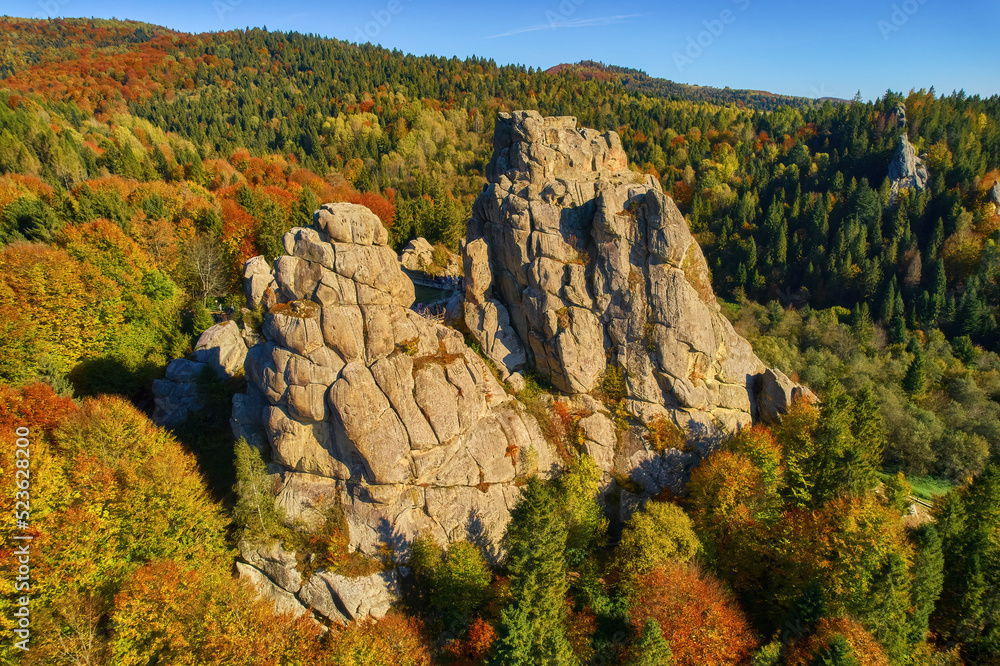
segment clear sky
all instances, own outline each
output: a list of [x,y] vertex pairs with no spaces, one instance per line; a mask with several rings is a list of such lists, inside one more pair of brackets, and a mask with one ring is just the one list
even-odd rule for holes
[[3,12],[15,16],[117,17],[141,20],[188,32],[264,26],[272,30],[290,30],[355,41],[369,41],[413,53],[464,57],[472,54],[541,68],[587,59],[641,69],[652,75],[685,83],[760,90],[812,97],[829,96],[851,98],[859,88],[864,99],[876,98],[887,89],[903,92],[933,85],[939,94],[960,89],[985,96],[1000,93],[1000,48],[996,45],[1000,23],[1000,3],[996,0],[852,0],[817,2],[794,0],[730,0],[642,2],[631,0],[543,0],[537,2],[465,0],[355,0],[351,2],[307,0],[176,0],[169,2],[126,0],[5,0]]

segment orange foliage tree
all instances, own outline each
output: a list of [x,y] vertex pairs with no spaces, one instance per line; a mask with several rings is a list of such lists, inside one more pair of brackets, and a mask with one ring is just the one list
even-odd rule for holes
[[224,665],[236,663],[252,665],[329,663],[320,650],[320,627],[307,616],[295,617],[289,614],[275,616],[272,604],[258,597],[256,591],[247,583],[234,580],[221,570],[207,572],[201,567],[182,566],[174,560],[150,562],[131,574],[115,597],[112,618],[115,636],[111,649],[113,662],[127,666],[135,666],[152,663]]
[[886,666],[890,663],[879,644],[864,628],[859,622],[847,617],[838,617],[830,619],[821,619],[813,631],[790,646],[785,655],[785,663],[789,666],[806,666],[817,663],[830,663],[817,661],[823,656],[824,651],[830,650],[835,638],[840,635],[845,639],[858,666]]
[[728,665],[748,663],[758,644],[758,640],[742,610],[718,580],[695,566],[678,562],[664,564],[639,580],[632,610],[632,622],[636,633],[640,633],[650,617],[660,624],[664,637],[669,643],[676,662],[679,666],[697,666]]
[[428,666],[431,662],[430,650],[424,637],[422,624],[416,619],[391,612],[381,620],[357,621],[347,627],[330,632],[325,652],[331,663],[341,666]]

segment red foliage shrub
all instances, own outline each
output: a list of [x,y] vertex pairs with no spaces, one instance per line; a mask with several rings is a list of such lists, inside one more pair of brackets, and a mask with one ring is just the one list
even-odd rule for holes
[[13,441],[15,428],[28,426],[36,436],[42,432],[50,433],[66,419],[78,410],[71,398],[57,396],[49,384],[37,383],[16,388],[0,385],[0,437]]
[[377,215],[384,225],[389,226],[394,218],[395,212],[395,206],[384,197],[376,193],[370,192],[356,193],[348,196],[346,200],[352,203],[364,205]]

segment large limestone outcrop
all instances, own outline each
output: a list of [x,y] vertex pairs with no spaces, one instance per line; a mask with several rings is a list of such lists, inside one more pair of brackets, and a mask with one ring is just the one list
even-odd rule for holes
[[[257,260],[248,261],[248,298],[259,295],[261,284],[273,289],[276,301],[267,313],[262,330],[264,340],[250,349],[245,362],[248,393],[235,396],[232,422],[235,433],[269,452],[278,488],[277,500],[290,519],[315,527],[331,504],[339,502],[348,520],[352,547],[374,556],[382,543],[403,546],[419,531],[432,533],[440,543],[469,538],[494,555],[519,489],[517,481],[537,471],[548,473],[556,461],[534,418],[509,395],[480,358],[465,345],[463,335],[407,309],[414,299],[413,283],[404,275],[378,218],[364,207],[350,204],[326,204],[316,213],[312,228],[295,228],[283,238],[287,254],[274,261],[271,283]],[[272,578],[276,584],[316,607],[316,596],[337,582],[326,573],[325,582],[307,583],[310,598]]]
[[625,379],[628,410],[644,422],[658,415],[667,416],[693,436],[714,436],[749,424],[756,415],[755,378],[766,370],[750,347],[721,314],[711,287],[707,264],[681,213],[653,178],[630,171],[618,135],[577,128],[573,117],[543,118],[535,111],[499,115],[494,140],[494,156],[487,169],[488,184],[476,201],[463,252],[465,267],[464,324],[503,373],[514,373],[529,365],[550,379],[555,388],[572,396],[596,391],[609,368],[616,367]]

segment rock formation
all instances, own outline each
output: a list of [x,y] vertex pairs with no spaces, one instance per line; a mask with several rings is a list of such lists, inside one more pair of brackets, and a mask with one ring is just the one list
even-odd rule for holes
[[274,602],[276,613],[290,613],[298,618],[310,609],[329,620],[341,624],[371,616],[379,620],[401,596],[399,588],[399,573],[392,569],[365,576],[349,577],[319,570],[305,581],[298,569],[295,554],[286,551],[278,544],[256,545],[240,543],[240,554],[244,561],[237,561],[237,571],[240,577],[247,579],[256,587],[260,596]]
[[[247,262],[244,275],[249,305],[267,307],[261,339],[246,355],[247,393],[234,396],[233,432],[265,452],[285,516],[302,529],[316,529],[335,505],[345,513],[352,548],[373,556],[383,544],[404,548],[418,532],[431,534],[442,544],[468,538],[495,561],[501,556],[499,542],[524,478],[558,473],[564,462],[534,415],[558,402],[574,419],[577,449],[592,456],[603,471],[609,515],[626,516],[646,494],[681,488],[687,471],[700,459],[694,448],[656,450],[646,426],[662,416],[684,429],[691,439],[710,443],[760,417],[777,418],[799,388],[778,372],[769,372],[723,316],[713,294],[706,262],[678,209],[653,178],[630,172],[618,136],[577,128],[574,118],[544,118],[532,111],[499,116],[486,186],[475,204],[463,252],[465,294],[449,303],[449,319],[474,338],[511,390],[521,388],[528,369],[545,376],[563,396],[535,398],[532,414],[496,379],[490,367],[466,345],[462,333],[412,312],[414,289],[387,243],[387,234],[375,214],[356,204],[326,204],[316,213],[312,227],[292,229],[284,238],[285,254],[269,265],[260,257]],[[273,544],[241,544],[241,571],[268,597],[297,613],[309,606],[335,622],[383,612],[395,595],[395,572],[349,580],[324,570],[303,581],[292,554]],[[623,385],[614,408],[601,392],[610,375]],[[613,480],[629,476],[628,490]]]
[[893,110],[892,115],[898,128],[905,128],[907,124],[906,111],[905,103],[899,102]]
[[996,207],[1000,208],[1000,179],[994,183],[994,184],[990,191],[989,195],[989,199]]
[[[276,303],[268,310],[262,331],[265,341],[251,348],[246,359],[247,394],[235,396],[232,424],[237,435],[268,451],[281,487],[276,499],[290,520],[316,527],[332,502],[341,504],[349,525],[352,546],[372,556],[382,543],[404,545],[419,531],[432,533],[441,544],[462,538],[475,541],[494,554],[518,492],[517,480],[539,471],[546,474],[556,461],[537,424],[496,379],[484,362],[466,346],[461,334],[407,309],[414,299],[413,285],[403,273],[379,219],[363,206],[330,203],[317,212],[313,228],[295,228],[283,238],[287,254],[274,261],[273,280]],[[317,595],[334,588],[331,579],[300,590],[281,586],[318,609]],[[253,259],[245,268],[250,299],[262,284],[272,284]]]
[[645,422],[661,414],[696,436],[730,432],[750,423],[755,414],[754,377],[765,371],[762,363],[722,315],[711,288],[707,265],[680,212],[655,179],[630,171],[618,135],[577,128],[573,117],[545,118],[531,111],[502,114],[496,125],[494,156],[487,169],[488,185],[476,201],[463,252],[466,277],[464,324],[505,375],[530,367],[547,378],[559,390],[571,395],[595,392],[609,368],[618,368],[626,380],[628,410]]
[[914,148],[905,133],[900,136],[896,151],[889,165],[888,176],[891,182],[893,200],[902,189],[924,189],[927,185],[929,178],[927,170],[923,163],[922,159],[917,156]]

